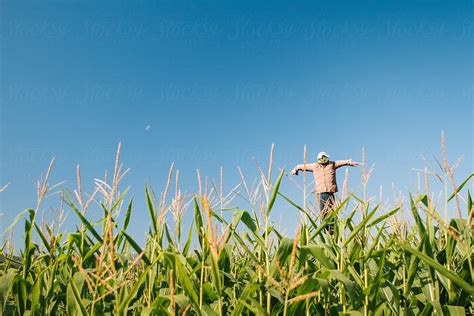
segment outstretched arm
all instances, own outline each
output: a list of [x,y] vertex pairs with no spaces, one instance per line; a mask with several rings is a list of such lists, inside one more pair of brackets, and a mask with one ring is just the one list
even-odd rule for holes
[[314,170],[314,163],[310,163],[308,164],[300,164],[296,166],[291,170],[291,174],[294,175],[298,175],[298,172],[301,171],[306,171],[313,172]]
[[362,165],[361,164],[361,163],[353,161],[351,160],[353,159],[348,159],[350,160],[339,160],[335,161],[335,167],[336,169],[343,166],[351,166],[353,167]]

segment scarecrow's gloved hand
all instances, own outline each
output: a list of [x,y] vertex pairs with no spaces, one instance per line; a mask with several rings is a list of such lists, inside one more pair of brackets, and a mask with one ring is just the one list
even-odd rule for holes
[[352,158],[350,159],[349,160],[352,166],[361,166],[362,164],[358,162],[352,161]]

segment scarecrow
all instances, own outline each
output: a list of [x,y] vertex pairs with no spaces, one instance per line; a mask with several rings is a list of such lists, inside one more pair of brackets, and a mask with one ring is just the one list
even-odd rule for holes
[[[336,170],[341,167],[346,166],[352,166],[352,167],[361,165],[360,163],[352,161],[352,159],[331,161],[329,160],[330,156],[325,152],[320,152],[317,157],[317,163],[300,164],[291,170],[291,175],[298,175],[298,171],[306,171],[313,172],[315,183],[315,192],[317,195],[319,202],[319,209],[323,218],[333,209],[335,200],[334,194],[339,191],[338,190],[336,179]],[[332,222],[328,228],[331,234],[333,233],[334,225]]]

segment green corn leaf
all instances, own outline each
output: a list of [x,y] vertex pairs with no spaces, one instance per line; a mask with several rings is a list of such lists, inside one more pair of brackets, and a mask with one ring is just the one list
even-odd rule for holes
[[132,209],[133,207],[133,199],[131,199],[128,205],[126,213],[124,218],[123,229],[125,232],[128,227],[130,221]]
[[263,238],[259,231],[258,227],[255,221],[247,211],[241,211],[243,212],[241,216],[241,221],[248,227],[255,239],[262,248],[265,248],[265,243]]
[[37,279],[33,286],[33,289],[31,295],[31,314],[34,315],[41,314],[42,305],[40,300],[41,296],[42,277],[41,273]]
[[247,254],[252,261],[256,264],[260,265],[260,262],[254,254],[248,247],[243,239],[237,234],[235,234],[234,237],[236,239],[239,244]]
[[315,229],[312,234],[308,243],[316,238],[327,225],[333,221],[333,220],[344,207],[349,200],[349,198],[347,198],[343,201],[342,201],[338,207],[327,215],[322,221],[320,225],[315,227]]
[[210,256],[211,262],[211,274],[212,278],[211,279],[214,286],[216,290],[218,295],[221,296],[222,292],[221,278],[220,276],[218,262],[218,258],[215,257],[213,253],[212,252]]
[[51,250],[51,248],[48,242],[40,228],[38,227],[37,223],[34,223],[35,228],[43,243],[43,244],[49,253]]
[[226,220],[214,211],[215,210],[210,209],[210,212],[213,218],[214,218],[219,222],[223,224],[227,224]]
[[153,202],[149,192],[148,187],[145,187],[145,191],[146,195],[148,209],[151,221],[152,221],[152,225],[154,233],[156,234],[158,231],[156,215]]
[[[428,239],[425,239],[423,243],[423,253],[425,253],[428,257],[433,258],[433,250],[431,245],[432,245]],[[434,284],[436,280],[436,277],[434,268],[430,267],[429,266],[429,271],[432,283]]]
[[190,226],[186,242],[185,243],[182,253],[183,256],[187,256],[190,248],[193,234],[193,230],[194,220],[190,225]]
[[473,208],[473,200],[471,196],[469,189],[468,191],[467,206],[467,210],[468,214],[470,213]]
[[449,279],[454,283],[471,295],[474,295],[474,285],[469,284],[453,272],[447,269],[432,258],[428,257],[425,253],[420,252],[419,250],[415,249],[408,245],[404,244],[399,244],[403,249],[411,253],[419,258],[426,264],[433,268],[439,273],[443,275]]
[[13,292],[16,305],[17,308],[20,315],[24,315],[27,305],[27,295],[26,282],[20,275],[16,275],[16,277],[13,284]]
[[348,223],[347,225],[349,226],[353,221],[353,219],[356,213],[359,209],[359,207],[355,206],[357,207],[354,207],[350,214],[346,217],[346,221],[344,222]]
[[400,209],[400,207],[398,207],[393,210],[392,210],[385,214],[379,217],[378,217],[371,222],[367,224],[367,227],[371,227],[381,222],[397,213]]
[[200,210],[196,196],[195,195],[193,199],[194,205],[194,213],[196,225],[196,227],[198,230],[199,232],[203,226],[203,222]]
[[17,271],[13,270],[10,270],[9,272],[0,276],[0,307],[3,311],[5,306],[7,302],[7,299],[9,296],[15,281],[18,276],[19,278]]
[[166,235],[167,240],[169,245],[173,245],[173,241],[171,236],[169,232],[168,225],[165,223],[163,227],[164,227],[165,237]]
[[[424,309],[421,313],[421,315],[425,315],[426,312],[426,315],[443,315],[442,307],[440,303],[437,301],[428,301]],[[432,312],[436,310],[436,314]]]
[[329,270],[331,276],[333,277],[342,283],[351,300],[352,304],[356,302],[356,295],[354,283],[341,272],[337,270]]
[[352,193],[349,193],[349,195],[356,199],[360,204],[365,204],[365,202]]
[[315,222],[310,214],[301,207],[295,203],[285,195],[279,192],[277,193],[281,196],[289,203],[294,207],[298,209],[298,210],[302,212],[306,215],[308,219],[311,223],[313,227],[314,228],[318,227],[317,223]]
[[31,243],[32,232],[32,228],[34,224],[36,212],[34,210],[30,209],[28,211],[30,216],[30,220],[25,220],[25,235],[24,252],[25,250],[23,261],[24,266],[23,267],[23,278],[26,279],[31,265],[32,256],[34,252],[35,247],[33,243]]
[[309,245],[301,247],[301,250],[306,250],[310,252],[320,263],[328,269],[335,269],[336,267],[334,261],[329,258],[325,253],[323,248],[312,244],[313,245]]
[[327,296],[330,290],[328,279],[324,278],[316,278],[324,294]]
[[133,240],[133,238],[126,233],[125,232],[123,233],[128,242],[137,253],[139,255],[143,253],[142,258],[143,261],[148,265],[152,264],[151,263],[151,261],[149,259],[138,244]]
[[[354,283],[361,287],[362,288],[364,288],[365,285],[363,280],[361,276],[357,270],[353,267],[355,266],[351,264],[346,266],[347,270],[351,276],[354,281]],[[363,273],[363,271],[360,271],[360,273]]]
[[76,272],[73,277],[71,277],[68,284],[67,293],[67,301],[68,313],[71,315],[88,315],[86,308],[81,298],[81,294],[80,293],[83,287],[84,279],[80,272]]
[[127,187],[120,195],[115,201],[114,203],[108,212],[111,213],[114,211],[121,202],[125,196],[128,192],[129,191],[129,187]]
[[132,287],[120,303],[118,309],[118,315],[128,315],[128,312],[129,306],[134,297],[136,296],[139,289],[141,285],[145,280],[147,277],[152,266],[150,265],[146,267],[138,278],[134,283]]
[[282,169],[279,175],[271,193],[267,207],[266,216],[270,216],[269,215],[272,209],[281,183],[284,173],[284,169]]
[[471,173],[456,189],[456,191],[451,194],[448,198],[448,202],[453,199],[457,192],[458,194],[462,189],[468,182],[473,176],[474,178],[474,173]]
[[255,283],[255,279],[256,273],[253,278],[246,284],[238,299],[237,303],[231,315],[234,316],[238,315],[242,315],[243,312],[245,307],[245,303],[246,303],[248,299],[252,297],[260,287],[259,285]]
[[14,219],[8,228],[0,234],[0,236],[4,236],[12,230],[17,224],[30,210],[31,209],[26,209],[22,211],[17,215],[16,215]]
[[84,225],[92,234],[99,242],[103,243],[103,241],[101,237],[90,222],[85,218],[82,214],[75,206],[68,196],[67,194],[63,195],[65,196],[67,203],[73,210],[80,219],[81,221]]
[[177,271],[178,278],[184,290],[197,310],[199,310],[199,305],[198,296],[196,292],[192,282],[188,275],[188,273],[183,265],[180,260],[179,255],[175,254],[173,259],[176,267]]
[[230,228],[233,231],[235,231],[237,227],[239,222],[240,222],[243,215],[245,211],[243,210],[239,210],[236,212],[232,215],[232,220]]
[[124,237],[123,234],[124,231],[122,229],[114,238],[114,244],[115,244],[117,249],[121,248]]
[[68,252],[72,251],[74,244],[76,244],[78,248],[79,246],[80,248],[81,240],[81,235],[78,233],[70,233],[72,234],[68,234],[67,245],[68,249]]
[[346,247],[351,240],[364,228],[366,228],[366,223],[373,217],[376,212],[378,208],[378,206],[376,206],[373,211],[372,211],[353,229],[349,235],[344,241],[344,242],[343,246]]
[[272,232],[277,236],[278,240],[281,240],[283,237],[283,235],[278,232],[274,227],[275,226],[269,226],[268,229],[267,235],[268,233],[268,235]]
[[292,252],[293,244],[293,239],[288,238],[284,238],[279,242],[279,247],[277,253],[277,257],[279,262],[281,266],[283,266],[289,258]]
[[400,291],[390,281],[386,280],[384,283],[384,286],[382,286],[382,292],[384,295],[386,299],[389,304],[387,305],[391,308],[392,312],[392,313],[396,314],[399,310],[400,306]]
[[86,254],[83,259],[84,261],[86,260],[96,252],[98,251],[96,250],[99,250],[102,245],[102,243],[101,242],[97,242],[93,247],[89,249],[89,250]]
[[445,311],[447,311],[448,312],[444,314],[446,315],[447,314],[451,316],[464,316],[466,315],[466,311],[464,306],[458,306],[449,305],[445,306]]
[[256,315],[267,316],[268,314],[264,309],[255,299],[251,298],[249,298],[249,302],[243,302],[243,305],[247,308],[254,314],[251,315]]
[[369,288],[370,290],[370,296],[371,300],[374,300],[379,293],[379,290],[382,283],[385,264],[386,254],[386,250],[384,250],[381,256],[381,259],[378,263],[379,267],[376,276],[370,282]]
[[248,212],[244,210],[243,212],[242,210],[241,220],[249,229],[252,233],[258,233],[258,228],[254,220]]
[[198,239],[202,249],[203,245],[203,234],[204,230],[203,221],[201,213],[196,196],[195,195],[193,199],[194,207],[194,221],[196,225],[196,230],[199,238]]
[[385,229],[385,226],[381,226],[383,227],[380,227],[375,238],[374,239],[371,246],[369,248],[364,258],[366,258],[363,260],[367,261],[367,260],[372,254],[376,246],[379,245],[379,241],[381,236]]
[[[408,263],[407,280],[407,287],[408,291],[412,287],[419,270],[419,265],[420,259],[419,257],[415,255],[411,255],[410,262]],[[421,243],[419,246],[421,250],[423,246],[423,245]]]
[[203,305],[201,310],[202,314],[202,315],[207,316],[217,316],[219,315],[211,306],[207,305]]
[[411,195],[410,196],[410,202],[412,213],[415,219],[415,221],[417,225],[420,232],[420,236],[423,237],[426,233],[426,228],[419,214],[416,206]]

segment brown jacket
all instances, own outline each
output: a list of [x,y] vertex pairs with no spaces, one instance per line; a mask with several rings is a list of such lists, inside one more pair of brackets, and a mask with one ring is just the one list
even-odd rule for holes
[[315,193],[330,192],[334,193],[338,191],[336,180],[336,169],[337,169],[343,166],[356,166],[359,164],[350,160],[338,160],[336,161],[330,161],[326,164],[312,163],[304,165],[304,164],[297,165],[295,168],[296,171],[302,171],[306,170],[314,173],[315,187]]

